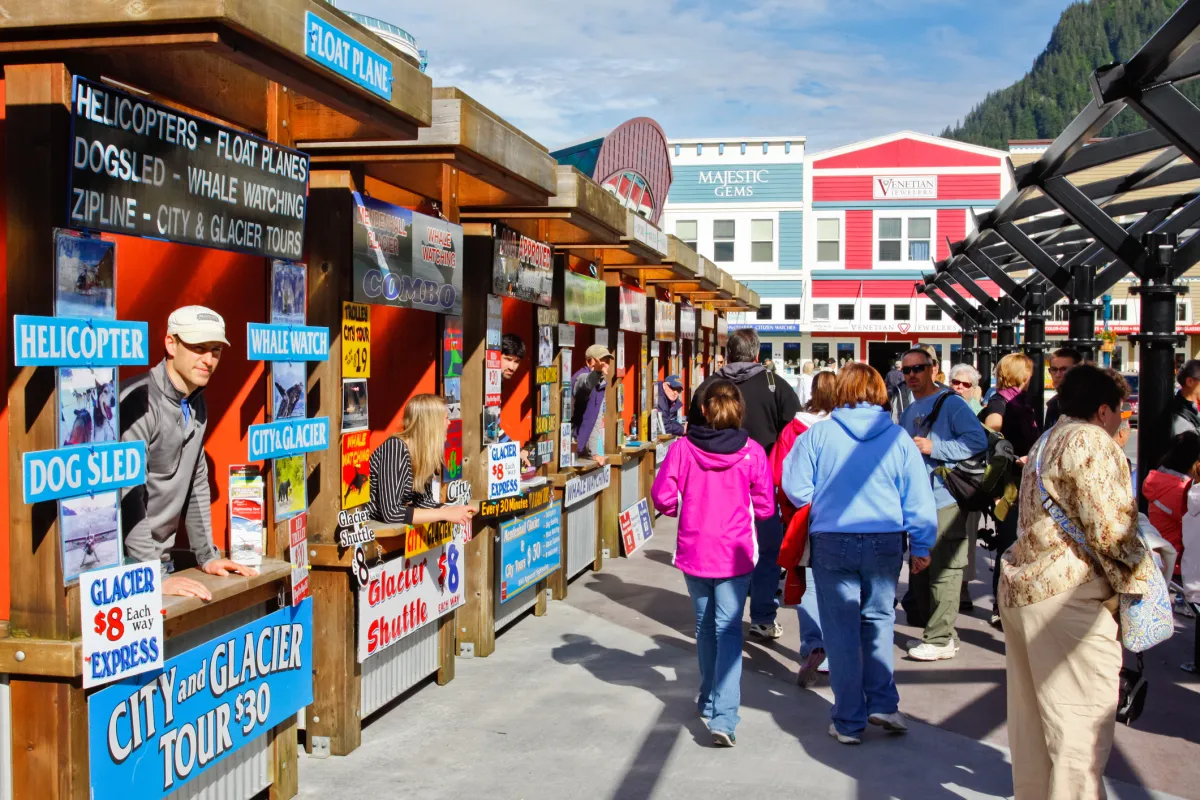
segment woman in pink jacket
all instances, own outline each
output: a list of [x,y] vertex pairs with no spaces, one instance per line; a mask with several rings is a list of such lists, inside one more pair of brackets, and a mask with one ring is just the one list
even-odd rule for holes
[[684,574],[694,608],[701,686],[697,703],[701,717],[708,722],[715,746],[734,746],[739,705],[743,638],[742,619],[752,572],[758,556],[754,519],[770,518],[774,512],[773,482],[768,457],[741,427],[746,407],[738,387],[727,379],[714,380],[706,392],[703,412],[707,425],[692,425],[685,437],[673,443],[653,485],[653,503],[662,514],[679,517],[675,564]]

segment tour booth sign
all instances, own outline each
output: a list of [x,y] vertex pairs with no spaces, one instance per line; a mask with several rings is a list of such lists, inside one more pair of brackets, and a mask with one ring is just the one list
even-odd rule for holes
[[68,219],[74,227],[164,240],[271,257],[299,260],[302,254],[310,159],[304,153],[75,75],[72,90]]

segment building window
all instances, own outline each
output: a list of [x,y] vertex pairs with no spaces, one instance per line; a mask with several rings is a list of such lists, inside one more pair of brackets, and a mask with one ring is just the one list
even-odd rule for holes
[[1059,304],[1054,307],[1054,321],[1068,321],[1069,315],[1068,307],[1064,304]]
[[714,256],[714,262],[732,262],[734,257],[735,222],[731,220],[717,220],[713,222]]
[[774,262],[774,225],[773,220],[751,220],[751,262]]
[[745,142],[744,142],[740,144],[740,152],[741,156],[746,154],[747,146]]
[[893,305],[893,320],[904,321],[910,320],[910,307],[907,305]]
[[772,319],[773,313],[773,308],[771,304],[762,304],[757,312],[757,319],[761,321],[768,321]]
[[840,262],[840,219],[836,218],[817,219],[817,262]]
[[943,312],[940,307],[933,305],[929,305],[925,307],[925,321],[941,321],[943,318]]
[[908,219],[908,245],[909,261],[926,261],[930,259],[930,251],[931,220],[927,217],[914,217]]
[[1186,322],[1188,315],[1188,303],[1182,302],[1177,304],[1176,312],[1176,322]]
[[829,320],[830,316],[830,306],[826,303],[822,303],[818,304],[814,304],[812,308],[813,310],[813,320]]
[[785,154],[790,154],[791,144],[790,140],[789,142],[785,142]]
[[855,345],[851,343],[839,343],[837,346],[837,354],[838,358],[837,365],[840,367],[853,361],[855,357],[854,353]]
[[768,151],[769,143],[765,142],[762,145],[762,151],[764,155],[768,154]]
[[696,153],[698,156],[703,154],[703,145],[698,143],[696,146]]
[[844,321],[851,321],[855,319],[855,304],[838,304],[838,319]]
[[724,143],[720,143],[718,146],[718,155],[723,155],[724,153],[725,147]]
[[[785,320],[800,320],[801,316],[801,308],[800,304],[785,304],[784,309]],[[826,319],[828,315],[828,307],[825,305],[826,313]]]
[[674,152],[676,157],[679,157],[681,153],[681,145],[677,143],[674,147]]
[[881,262],[902,262],[902,220],[898,218],[879,218],[878,223],[879,255],[877,259]]
[[874,321],[881,321],[886,320],[886,306],[882,304],[871,304],[869,307],[869,320]]
[[697,248],[698,230],[698,225],[696,220],[678,220],[675,224],[675,236],[694,250]]
[[1110,306],[1111,314],[1111,321],[1127,322],[1128,318],[1128,309],[1126,305],[1122,303],[1123,304],[1114,304]]
[[825,366],[830,364],[830,345],[827,343],[813,343],[811,347],[812,349],[812,356],[815,366],[820,367]]
[[603,183],[604,188],[619,199],[627,208],[648,219],[653,217],[655,208],[648,181],[639,174],[631,170],[626,170],[609,178]]

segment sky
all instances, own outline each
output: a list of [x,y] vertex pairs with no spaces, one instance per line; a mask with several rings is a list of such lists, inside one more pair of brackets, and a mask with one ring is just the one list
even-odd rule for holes
[[455,85],[551,149],[605,132],[628,119],[644,115],[658,120],[669,137],[806,136],[809,153],[904,129],[936,134],[963,116],[990,91],[1007,86],[1028,71],[1069,0],[658,0],[447,0],[410,6],[390,0],[338,0],[337,6],[389,21],[409,31],[427,53],[434,86]]

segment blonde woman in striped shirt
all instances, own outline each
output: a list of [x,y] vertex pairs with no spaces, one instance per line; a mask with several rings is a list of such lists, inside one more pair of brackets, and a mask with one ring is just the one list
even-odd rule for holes
[[474,511],[467,506],[443,506],[433,491],[433,479],[440,472],[448,424],[447,408],[441,397],[431,394],[420,394],[411,398],[405,407],[402,423],[402,432],[386,439],[370,456],[371,483],[370,518],[389,524],[418,525],[441,521],[467,525]]

